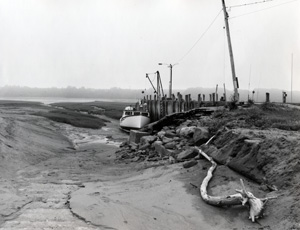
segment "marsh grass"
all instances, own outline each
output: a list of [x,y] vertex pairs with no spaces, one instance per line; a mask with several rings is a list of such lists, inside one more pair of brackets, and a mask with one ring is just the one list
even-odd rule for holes
[[93,115],[105,115],[110,118],[115,119],[119,119],[122,115],[124,108],[129,104],[122,102],[108,102],[96,101],[94,102],[86,102],[82,103],[72,102],[68,102],[54,103],[50,105],[55,108],[57,108],[47,112],[40,112],[34,115],[42,116],[54,121],[69,124],[78,127],[97,129],[105,126],[105,122],[109,122],[106,120]]
[[240,127],[249,128],[254,127],[262,129],[275,128],[283,130],[296,131],[300,131],[300,110],[291,108],[285,105],[278,104],[272,103],[264,103],[260,105],[253,105],[248,108],[244,108],[230,111],[224,110],[217,111],[213,114],[213,118],[210,124],[207,124],[212,132],[214,132],[225,126],[229,128]]
[[0,106],[11,107],[44,107],[44,105],[40,102],[21,101],[4,100],[0,100]]
[[[87,128],[98,129],[106,125],[104,124],[110,121],[91,115],[94,114],[100,114],[100,108],[96,107],[99,106],[100,102],[96,103],[60,103],[67,106],[69,104],[71,105],[67,108],[61,108],[63,109],[56,108],[52,108],[43,104],[39,102],[20,101],[0,100],[0,106],[8,109],[22,107],[27,109],[31,115],[40,116],[44,117],[57,122],[68,124],[78,127]],[[116,112],[124,108],[120,105],[115,107],[114,103],[110,104],[104,102],[105,106],[113,113],[111,114],[116,116],[120,115]],[[58,102],[57,106],[63,107]],[[87,113],[81,113],[85,111]]]
[[129,103],[121,102],[112,102],[94,101],[96,102],[76,103],[69,102],[65,103],[54,103],[50,105],[53,106],[63,108],[69,110],[81,112],[85,112],[89,114],[95,114],[99,115],[103,114],[113,119],[119,119],[122,115],[124,108],[129,105]]
[[39,112],[32,114],[34,115],[41,116],[57,122],[73,125],[73,126],[78,127],[87,128],[98,129],[104,126],[105,126],[105,122],[109,122],[109,121],[87,114],[83,114],[79,112],[61,109],[54,109],[56,110],[51,110],[47,112]]

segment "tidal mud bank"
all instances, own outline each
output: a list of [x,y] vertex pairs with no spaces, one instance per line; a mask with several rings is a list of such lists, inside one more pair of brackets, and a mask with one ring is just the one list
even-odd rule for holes
[[[32,114],[39,111],[47,112],[48,108],[36,106],[15,104],[16,105],[0,105],[0,158],[1,181],[0,186],[0,229],[174,229],[299,229],[298,223],[299,175],[297,168],[297,133],[285,130],[267,129],[260,131],[253,127],[248,131],[247,122],[231,115],[223,131],[216,126],[224,126],[224,118],[229,118],[222,112],[223,120],[215,120],[219,114],[182,121],[178,124],[158,130],[150,135],[157,139],[140,152],[140,144],[124,144],[129,137],[118,129],[118,121],[112,120],[100,129],[84,129],[58,123]],[[246,207],[220,208],[210,206],[203,202],[199,195],[199,186],[209,167],[209,162],[192,154],[188,156],[181,153],[201,144],[193,135],[201,133],[191,126],[198,127],[207,134],[203,140],[211,136],[215,130],[219,130],[211,145],[206,150],[222,165],[217,168],[214,178],[209,187],[209,192],[213,195],[231,194],[239,185],[239,179],[244,178],[246,187],[259,197],[269,194],[279,194],[279,198],[270,202],[266,210],[266,217],[253,224],[247,219],[248,211]],[[253,165],[259,158],[262,166],[257,173],[265,183],[261,183],[258,179],[249,178],[246,172],[240,172],[231,165],[236,161],[243,163],[249,154]],[[184,167],[184,163],[195,160],[196,164],[190,167]],[[223,162],[221,157],[226,153],[233,153],[225,159],[231,159]],[[175,130],[179,128],[188,131],[185,136]],[[272,160],[263,160],[261,156],[273,156]],[[290,183],[280,183],[279,178],[284,178]],[[260,151],[250,146],[260,145]],[[284,165],[289,166],[288,171],[282,170]],[[124,143],[122,149],[118,147],[122,141]],[[171,146],[169,139],[175,142]],[[270,191],[276,187],[279,191]],[[272,163],[278,166],[272,168]],[[239,138],[244,135],[248,138]],[[240,164],[246,169],[245,164]],[[242,131],[237,127],[243,127]]]
[[[98,229],[97,227],[79,218],[70,210],[69,202],[72,192],[84,187],[83,183],[105,179],[113,178],[128,169],[114,166],[113,158],[117,143],[125,139],[122,133],[116,134],[117,140],[113,142],[105,137],[113,135],[115,128],[111,122],[102,131],[98,129],[97,135],[93,129],[85,129],[85,141],[80,140],[83,130],[46,119],[32,114],[38,112],[47,112],[50,108],[29,103],[6,103],[0,105],[0,155],[1,159],[0,164],[0,229]],[[65,132],[69,127],[77,138],[72,140]],[[90,136],[87,134],[91,130]],[[94,139],[98,135],[98,140]]]

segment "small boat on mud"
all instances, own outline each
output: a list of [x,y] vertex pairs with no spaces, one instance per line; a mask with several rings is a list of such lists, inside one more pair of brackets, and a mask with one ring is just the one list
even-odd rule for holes
[[131,106],[128,106],[124,109],[122,117],[120,119],[120,128],[126,130],[134,129],[138,129],[142,128],[146,125],[150,123],[150,116],[149,112],[141,111],[136,110],[135,108]]

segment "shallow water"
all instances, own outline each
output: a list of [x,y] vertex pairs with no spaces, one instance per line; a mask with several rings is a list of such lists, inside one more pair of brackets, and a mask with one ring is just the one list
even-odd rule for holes
[[[66,124],[55,124],[57,128],[59,128],[64,136],[66,136],[73,144],[74,148],[78,148],[84,145],[91,144],[102,144],[113,145],[118,147],[122,142],[128,138],[128,134],[120,130],[119,127],[118,121],[105,117],[104,119],[111,121],[107,122],[105,126],[100,129],[96,129],[82,128],[76,127]],[[103,118],[103,116],[100,117]]]

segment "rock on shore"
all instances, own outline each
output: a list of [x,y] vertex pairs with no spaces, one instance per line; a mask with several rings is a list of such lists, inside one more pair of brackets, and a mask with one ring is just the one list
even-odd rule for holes
[[[219,111],[209,116],[188,116],[186,120],[182,118],[168,118],[168,125],[162,126],[163,122],[158,122],[151,127],[157,127],[150,129],[152,135],[143,136],[137,143],[126,141],[116,153],[118,160],[125,161],[151,162],[155,165],[179,163],[185,168],[193,167],[201,159],[194,147],[199,147],[221,165],[225,165],[249,179],[258,183],[265,196],[279,196],[268,209],[268,219],[277,224],[278,229],[293,229],[300,221],[300,179],[300,135],[298,131],[290,131],[300,126],[299,111],[292,111],[285,107],[264,104],[262,108],[257,107],[230,112]],[[208,139],[215,135],[213,141],[207,146],[203,145]],[[283,120],[282,115],[293,118]],[[286,224],[287,218],[292,224]]]
[[121,145],[121,149],[117,153],[117,159],[132,159],[135,161],[141,161],[145,160],[150,161],[167,160],[170,162],[181,162],[196,157],[198,154],[196,150],[191,146],[193,146],[205,143],[211,136],[207,127],[201,127],[201,124],[195,119],[193,120],[188,120],[183,122],[178,126],[167,126],[163,127],[160,131],[153,135],[149,135],[141,137],[139,143],[131,142],[125,142]]

